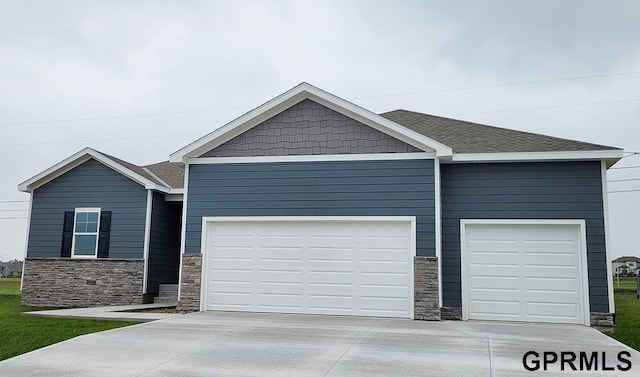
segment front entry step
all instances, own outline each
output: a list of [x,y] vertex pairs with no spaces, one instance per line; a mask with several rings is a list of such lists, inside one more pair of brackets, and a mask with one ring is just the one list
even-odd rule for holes
[[177,305],[178,299],[178,284],[159,284],[159,296],[154,298],[154,303],[161,304],[173,304]]

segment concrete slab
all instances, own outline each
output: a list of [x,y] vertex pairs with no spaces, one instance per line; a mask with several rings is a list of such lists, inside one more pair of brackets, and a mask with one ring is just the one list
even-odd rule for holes
[[[45,376],[279,376],[285,375],[334,377],[360,375],[365,376],[531,376],[521,362],[526,351],[549,352],[595,352],[606,355],[609,366],[616,366],[618,352],[629,352],[632,369],[628,372],[594,370],[583,372],[588,376],[640,375],[640,354],[591,328],[568,325],[521,324],[490,322],[428,322],[397,319],[249,313],[206,312],[195,313],[80,337],[5,361],[0,363],[0,375],[4,377]],[[544,376],[563,376],[567,374],[557,363],[550,366]]]
[[154,309],[161,309],[171,307],[165,303],[158,304],[147,304],[119,306],[96,307],[86,308],[60,309],[25,312],[21,314],[24,316],[49,317],[56,318],[96,319],[99,320],[113,320],[145,322],[171,318],[181,314],[173,313],[142,312],[139,310]]

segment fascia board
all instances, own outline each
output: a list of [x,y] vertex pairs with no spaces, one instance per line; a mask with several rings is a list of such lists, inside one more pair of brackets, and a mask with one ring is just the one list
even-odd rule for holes
[[623,157],[623,150],[597,150],[595,151],[563,151],[541,152],[519,152],[497,153],[455,153],[452,157],[452,162],[498,162],[521,161],[534,161],[557,160],[617,160]]
[[203,153],[237,136],[286,109],[307,98],[340,113],[348,116],[360,122],[422,150],[429,151],[435,151],[437,156],[449,156],[453,153],[451,148],[430,138],[409,129],[354,104],[306,83],[302,83],[238,118],[170,155],[170,162],[185,162],[190,158],[197,157]]
[[196,157],[210,149],[209,145],[216,141],[218,145],[223,143],[242,133],[256,125],[278,113],[280,109],[284,109],[289,107],[304,99],[301,95],[304,92],[305,82],[276,97],[219,128],[175,152],[170,155],[169,162],[186,162],[187,158]]

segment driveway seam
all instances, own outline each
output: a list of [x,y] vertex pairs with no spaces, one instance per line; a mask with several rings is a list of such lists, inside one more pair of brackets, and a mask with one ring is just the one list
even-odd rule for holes
[[489,335],[489,330],[488,325],[485,324],[485,332],[487,341],[489,364],[489,375],[490,377],[494,377],[494,373],[493,369],[492,360],[493,355],[492,354],[492,344],[491,339]]
[[361,341],[365,336],[369,334],[370,331],[380,323],[378,320],[375,324],[368,328],[366,332],[359,337],[355,342],[350,345],[328,369],[322,376],[322,377],[326,377],[331,370],[338,364],[350,349],[357,344],[361,342]]

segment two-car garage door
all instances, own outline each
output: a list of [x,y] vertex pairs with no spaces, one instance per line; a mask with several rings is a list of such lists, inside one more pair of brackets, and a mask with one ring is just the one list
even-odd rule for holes
[[[268,218],[212,218],[205,221],[203,244],[204,251],[203,282],[201,304],[203,310],[216,310],[350,315],[413,318],[413,259],[415,255],[415,218],[288,218],[272,217]],[[464,319],[544,322],[589,324],[588,294],[584,232],[584,222],[573,221],[461,220],[462,305]]]
[[204,226],[205,238],[203,300],[203,310],[216,310],[350,315],[413,318],[413,258],[415,254],[415,220],[411,218],[275,218],[225,218],[209,219]]
[[588,303],[587,292],[583,238],[581,225],[564,221],[532,221],[528,222],[468,221],[462,220],[462,279],[463,319],[497,320],[588,324]]

